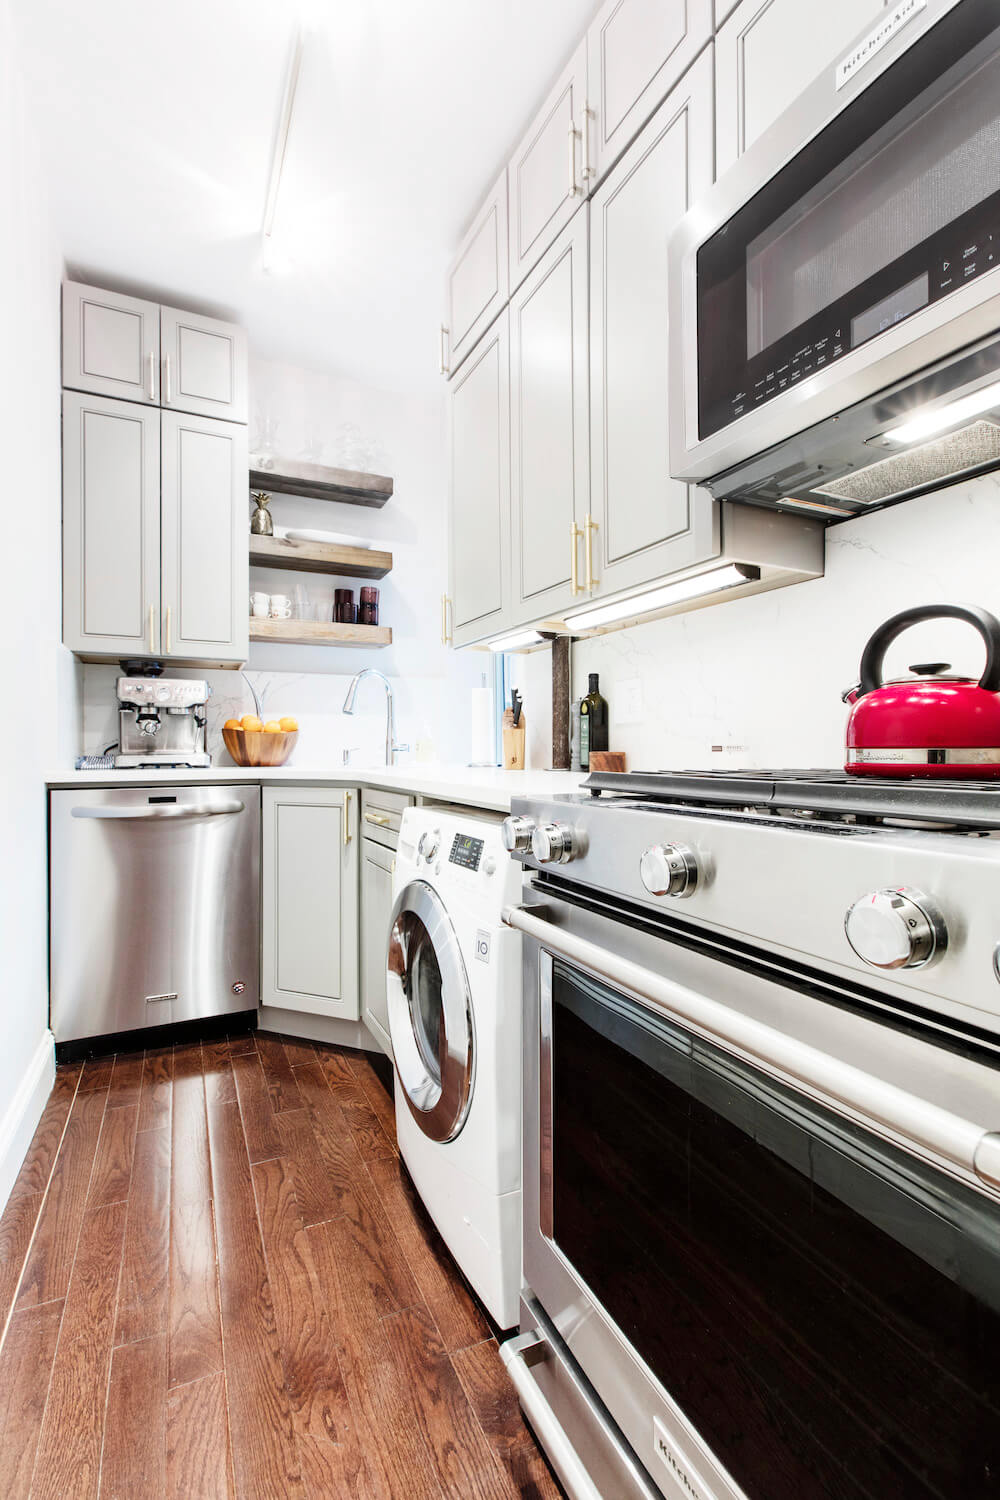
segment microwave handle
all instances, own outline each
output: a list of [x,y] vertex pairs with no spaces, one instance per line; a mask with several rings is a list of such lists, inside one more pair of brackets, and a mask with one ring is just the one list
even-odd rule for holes
[[920,1152],[933,1154],[994,1189],[1000,1189],[1000,1134],[968,1121],[777,1030],[566,931],[536,914],[539,908],[505,908],[502,921],[555,954],[588,969],[597,976],[633,992],[665,1014],[783,1080],[799,1087],[840,1113],[849,1112],[882,1138],[899,1138]]

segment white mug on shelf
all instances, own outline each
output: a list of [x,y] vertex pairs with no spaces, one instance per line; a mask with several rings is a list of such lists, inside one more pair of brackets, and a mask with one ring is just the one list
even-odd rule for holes
[[264,592],[252,592],[250,596],[250,613],[253,618],[267,618],[271,610],[271,596]]
[[274,594],[270,596],[270,617],[274,619],[292,619],[292,604],[289,596]]

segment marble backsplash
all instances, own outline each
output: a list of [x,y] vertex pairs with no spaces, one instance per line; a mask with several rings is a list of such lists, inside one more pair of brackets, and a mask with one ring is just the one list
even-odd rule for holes
[[[992,474],[829,529],[824,578],[576,642],[572,657],[573,698],[587,693],[588,673],[597,672],[610,710],[610,748],[626,751],[630,768],[840,767],[847,712],[840,693],[857,680],[861,649],[877,625],[905,607],[929,603],[977,603],[1000,615],[1000,475]],[[985,659],[982,644],[969,626],[937,620],[906,631],[887,655],[886,674],[897,675],[913,663],[937,660],[978,675]],[[548,651],[518,657],[514,675],[528,702],[542,700],[549,687]],[[541,736],[533,746],[529,734],[529,765],[546,765],[549,748]]]
[[[208,703],[207,741],[214,762],[222,767],[231,763],[220,733],[226,719],[256,712],[255,692],[265,719],[290,714],[297,718],[300,727],[298,743],[288,764],[327,770],[341,767],[349,749],[351,764],[370,767],[385,763],[385,689],[376,678],[360,685],[354,714],[346,716],[341,709],[352,677],[340,674],[272,672],[255,670],[200,673],[177,668],[173,676],[205,677],[213,691]],[[398,763],[446,761],[462,764],[483,757],[466,700],[445,677],[393,677],[397,740],[410,748],[398,755]],[[94,755],[117,743],[118,729],[115,684],[120,671],[114,666],[86,665],[83,675],[83,751]]]

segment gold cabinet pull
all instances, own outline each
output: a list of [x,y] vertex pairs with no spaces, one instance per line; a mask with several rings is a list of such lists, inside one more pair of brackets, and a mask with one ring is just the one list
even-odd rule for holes
[[442,604],[442,623],[441,644],[447,646],[453,644],[453,627],[449,630],[449,615],[451,607],[451,601],[450,596],[444,594],[441,596]]
[[441,325],[439,333],[439,373],[443,376],[447,376],[451,373],[448,364],[447,344],[449,336],[449,330],[445,325]]
[[568,195],[572,198],[580,195],[581,190],[577,182],[576,171],[576,143],[580,133],[575,129],[575,124],[571,121],[568,131],[568,160],[569,178]]
[[574,520],[570,526],[571,554],[570,585],[571,596],[575,596],[582,591],[579,581],[578,564],[578,540],[583,535],[583,531]]
[[391,821],[389,816],[371,812],[367,810],[364,815],[366,822],[380,826],[387,826]]
[[155,654],[155,605],[150,603],[148,614],[148,624],[149,650],[151,654]]
[[167,605],[165,609],[165,647],[164,645],[165,654],[170,654],[172,650],[171,637],[171,606]]
[[350,826],[350,812],[351,792],[345,792],[343,807],[343,842],[345,847],[349,845],[351,841]]
[[599,529],[598,523],[594,521],[591,514],[586,514],[583,530],[585,538],[585,590],[591,592],[596,588],[598,581],[594,575],[593,556],[593,533]]

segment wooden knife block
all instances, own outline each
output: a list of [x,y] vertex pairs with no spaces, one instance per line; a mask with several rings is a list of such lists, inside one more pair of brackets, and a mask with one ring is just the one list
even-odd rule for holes
[[504,713],[502,724],[502,741],[503,769],[508,770],[523,770],[525,763],[525,751],[526,727],[523,712],[516,728],[513,723],[513,710],[507,709]]

